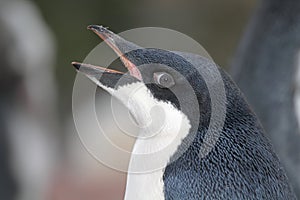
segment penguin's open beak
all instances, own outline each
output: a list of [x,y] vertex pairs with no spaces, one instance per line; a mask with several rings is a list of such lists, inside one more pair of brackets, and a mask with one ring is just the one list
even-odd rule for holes
[[[140,72],[138,68],[124,55],[128,51],[137,49],[139,47],[132,43],[125,40],[116,34],[110,31],[102,26],[94,25],[89,25],[88,29],[93,31],[111,47],[120,58],[125,67],[127,68],[130,75],[136,79],[141,81],[142,77]],[[119,71],[106,68],[89,64],[82,63],[76,62],[72,62],[72,65],[79,71],[83,73],[92,79],[98,79],[101,77],[101,82],[108,82],[110,87],[119,80],[121,76],[130,76]],[[109,78],[111,80],[105,80]]]
[[139,80],[132,76],[127,73],[125,73],[115,70],[109,69],[102,67],[89,64],[82,63],[76,62],[72,62],[72,65],[79,71],[89,78],[99,86],[106,90],[109,88],[113,89],[120,85],[123,85],[139,81]]
[[102,67],[89,64],[82,63],[76,62],[72,62],[72,65],[78,70],[82,70],[82,72],[86,73],[88,75],[93,75],[94,73],[98,73],[100,74],[105,72],[110,73],[123,74],[125,73],[115,70]]

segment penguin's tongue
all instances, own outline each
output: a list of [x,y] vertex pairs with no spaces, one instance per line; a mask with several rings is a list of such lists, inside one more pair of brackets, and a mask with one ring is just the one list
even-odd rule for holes
[[110,31],[104,27],[102,26],[95,25],[92,25],[88,26],[88,29],[93,31],[110,46],[120,58],[123,63],[128,70],[130,74],[131,75],[138,79],[142,81],[142,76],[139,70],[136,65],[133,64],[124,54],[118,46],[122,44],[122,45],[126,45],[128,42],[116,34]]
[[103,67],[90,64],[83,63],[77,62],[72,62],[72,65],[78,70],[80,70],[80,67],[85,67],[86,69],[90,68],[91,69],[97,70],[101,72],[115,73],[118,74],[123,74],[125,73],[116,70],[110,69]]

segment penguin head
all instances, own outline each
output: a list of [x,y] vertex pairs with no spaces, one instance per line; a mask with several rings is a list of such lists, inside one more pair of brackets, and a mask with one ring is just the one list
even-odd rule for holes
[[[185,53],[175,52],[160,49],[150,48],[143,48],[122,38],[102,26],[93,25],[88,27],[104,40],[117,54],[124,65],[128,69],[127,73],[109,69],[93,65],[74,62],[72,63],[78,71],[84,74],[102,88],[122,102],[129,110],[140,127],[148,127],[150,132],[153,131],[151,125],[160,127],[167,121],[174,122],[178,116],[169,113],[175,113],[187,119],[191,125],[199,126],[199,118],[201,118],[201,122],[207,124],[210,112],[210,103],[209,92],[207,88],[206,83],[199,71],[199,67],[205,68],[210,61],[198,55],[201,65],[196,67],[189,62]],[[196,118],[193,116],[200,116]]]

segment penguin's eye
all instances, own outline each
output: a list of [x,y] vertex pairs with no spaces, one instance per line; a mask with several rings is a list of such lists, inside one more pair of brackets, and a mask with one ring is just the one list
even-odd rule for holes
[[169,88],[173,86],[174,84],[175,86],[175,82],[172,76],[169,74],[165,72],[155,72],[153,75],[154,81],[156,84],[163,88]]

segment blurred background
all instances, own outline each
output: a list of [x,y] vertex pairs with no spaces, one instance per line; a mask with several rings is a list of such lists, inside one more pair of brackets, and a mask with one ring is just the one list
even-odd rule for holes
[[72,89],[76,71],[70,66],[71,61],[82,61],[86,56],[101,40],[90,31],[86,30],[87,25],[96,24],[106,26],[117,33],[133,28],[150,26],[170,28],[188,35],[199,42],[209,53],[216,63],[232,74],[260,118],[276,150],[284,164],[296,193],[300,196],[300,134],[297,107],[300,111],[300,71],[297,67],[300,62],[299,52],[300,46],[300,3],[295,0],[289,0],[282,3],[278,0],[246,1],[231,0],[223,1],[212,0],[208,1],[147,0],[131,1],[119,1],[115,0],[105,1],[94,0],[88,1],[79,0],[75,2],[68,0],[63,1],[21,0],[0,0],[0,59],[1,63],[0,82],[0,160],[0,199],[12,200],[16,199],[20,200],[119,199],[123,198],[126,180],[126,174],[108,168],[95,161],[84,149],[80,142],[75,129],[72,117]]

